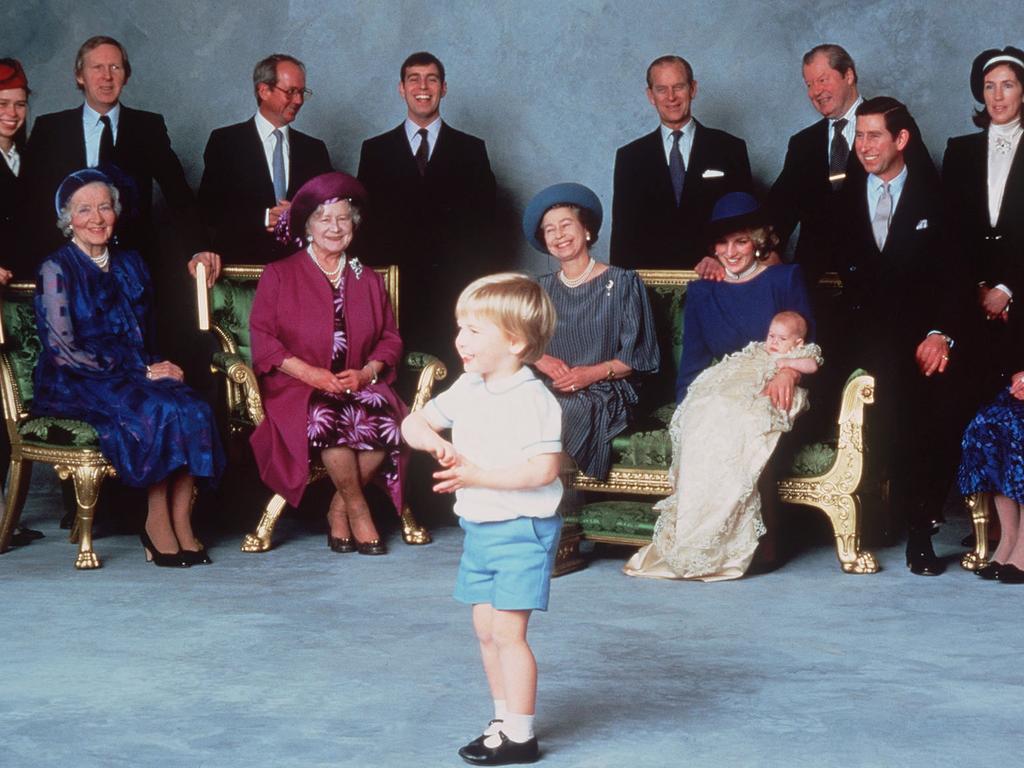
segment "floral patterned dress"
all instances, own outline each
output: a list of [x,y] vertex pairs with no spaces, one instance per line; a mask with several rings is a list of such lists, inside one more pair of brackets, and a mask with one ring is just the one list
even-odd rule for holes
[[[378,392],[367,388],[348,394],[335,394],[315,389],[309,400],[307,433],[312,450],[343,446],[358,451],[384,450],[386,457],[379,473],[390,493],[399,485],[400,421],[391,411],[387,400]],[[346,331],[343,285],[333,287],[334,326],[331,369],[335,374],[345,369],[348,346]]]
[[962,459],[958,472],[959,491],[965,495],[980,492],[990,492],[1006,496],[1024,504],[1024,402],[1012,396],[1008,387],[1003,389],[994,401],[980,410],[965,431],[962,442]]

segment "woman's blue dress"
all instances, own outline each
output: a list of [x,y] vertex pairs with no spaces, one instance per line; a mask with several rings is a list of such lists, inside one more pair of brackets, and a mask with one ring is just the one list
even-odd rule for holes
[[211,410],[187,385],[168,378],[147,380],[146,366],[161,359],[149,348],[152,293],[148,271],[137,252],[111,251],[108,272],[101,271],[79,248],[70,242],[53,253],[38,269],[35,309],[42,349],[34,374],[34,397],[30,409],[33,415],[59,416],[88,422],[97,431],[101,449],[127,486],[146,487],[156,484],[181,467],[196,477],[217,478],[225,463]]
[[1024,402],[1012,396],[1008,388],[1004,388],[994,401],[980,410],[965,431],[962,443],[962,458],[957,477],[960,492],[964,495],[980,492],[990,492],[1003,495],[1024,504]]
[[742,349],[751,341],[763,341],[766,337],[773,315],[785,310],[797,311],[809,324],[808,342],[814,338],[811,306],[802,270],[798,264],[771,266],[748,282],[736,283],[699,280],[688,284],[684,314],[683,346],[676,384],[676,402],[682,401],[691,382],[715,361]]

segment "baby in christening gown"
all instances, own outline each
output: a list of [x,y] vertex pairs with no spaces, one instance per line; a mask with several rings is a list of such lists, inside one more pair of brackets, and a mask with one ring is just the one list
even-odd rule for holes
[[640,549],[623,568],[627,576],[712,581],[740,578],[748,569],[764,527],[757,483],[783,432],[791,430],[796,417],[808,407],[806,389],[796,386],[791,407],[782,412],[765,393],[765,386],[780,368],[791,368],[805,374],[815,373],[822,362],[819,346],[804,343],[808,323],[797,312],[785,311],[774,316],[765,342],[753,342],[705,370],[693,381],[671,420],[672,461],[670,475],[674,493],[654,506],[661,513],[656,523],[652,543]]

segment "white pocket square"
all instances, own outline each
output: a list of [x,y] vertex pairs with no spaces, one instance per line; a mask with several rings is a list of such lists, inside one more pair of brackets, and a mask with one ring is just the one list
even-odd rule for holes
[[723,171],[715,169],[707,169],[702,173],[702,178],[719,178],[724,177],[725,173]]
[[918,222],[916,226],[916,230],[923,230],[928,228],[928,219],[923,219]]

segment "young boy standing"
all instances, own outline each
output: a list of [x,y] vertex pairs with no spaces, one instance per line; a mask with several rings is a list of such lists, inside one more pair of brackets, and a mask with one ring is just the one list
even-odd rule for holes
[[[556,511],[560,498],[561,413],[557,401],[525,364],[541,357],[554,330],[555,310],[540,285],[524,275],[505,273],[484,277],[470,284],[459,297],[456,309],[459,331],[455,343],[466,372],[446,391],[406,418],[401,429],[410,446],[433,453],[443,468],[434,474],[437,492],[456,493],[455,511],[466,534],[454,597],[472,606],[473,623],[494,704],[494,717],[482,734],[458,751],[468,764],[499,765],[536,762],[540,755],[533,729],[537,679],[536,662],[526,638],[531,610],[547,610],[550,583],[562,522]],[[451,428],[451,443],[437,434]]]

